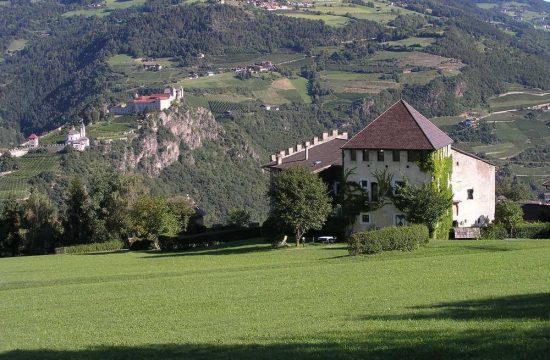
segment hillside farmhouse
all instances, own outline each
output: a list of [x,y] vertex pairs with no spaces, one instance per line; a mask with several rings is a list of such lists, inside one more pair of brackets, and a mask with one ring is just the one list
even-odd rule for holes
[[[335,129],[331,134],[323,132],[323,136],[272,155],[271,160],[264,168],[272,172],[286,169],[295,166],[305,166],[321,176],[327,183],[332,194],[339,194],[343,174],[349,172],[348,181],[354,181],[369,193],[371,201],[378,201],[379,189],[375,174],[384,171],[391,175],[394,192],[405,180],[412,185],[434,183],[441,187],[451,188],[453,194],[452,217],[452,227],[479,227],[494,219],[495,205],[495,166],[487,161],[452,147],[453,140],[405,101],[401,99],[349,140],[347,133],[340,133]],[[356,218],[354,232],[375,228],[406,224],[405,216],[392,204],[388,204],[370,213],[362,213]],[[431,166],[423,166],[426,159],[430,159]]]
[[28,142],[27,143],[30,148],[37,148],[39,145],[39,138],[36,134],[32,133],[27,139]]
[[163,93],[154,94],[142,96],[139,96],[125,104],[110,107],[109,110],[113,115],[124,115],[136,113],[142,113],[146,111],[161,111],[170,107],[174,101],[183,98],[184,93],[183,88],[176,88],[172,87],[170,88],[166,88]]

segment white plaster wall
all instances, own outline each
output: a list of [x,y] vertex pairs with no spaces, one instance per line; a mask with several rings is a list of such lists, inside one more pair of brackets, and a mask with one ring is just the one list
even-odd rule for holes
[[[351,161],[350,150],[343,150],[344,154],[344,171],[354,169],[348,180],[358,182],[362,180],[367,180],[369,195],[371,191],[371,182],[376,182],[373,172],[386,170],[393,175],[393,181],[402,181],[406,178],[410,184],[417,185],[423,184],[431,181],[432,176],[421,171],[415,163],[407,161],[407,151],[400,151],[400,162],[393,162],[393,154],[391,150],[385,150],[384,162],[377,161],[377,151],[373,150],[369,150],[369,161],[363,161],[363,155],[362,150],[356,150],[356,161]],[[395,225],[395,215],[402,214],[393,204],[390,204],[370,213],[370,223],[366,224],[362,222],[362,215],[359,215],[355,223],[353,231],[358,232],[366,230],[373,227],[383,227]]]
[[[490,221],[494,220],[495,208],[495,167],[482,161],[454,150],[452,150],[453,163],[452,184],[454,205],[453,206],[453,220],[458,222],[459,227],[468,227],[475,226],[481,216],[487,217]],[[473,189],[473,199],[468,199],[468,189]]]

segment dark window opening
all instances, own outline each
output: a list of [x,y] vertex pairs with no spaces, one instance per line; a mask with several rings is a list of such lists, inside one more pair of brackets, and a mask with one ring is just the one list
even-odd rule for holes
[[474,199],[474,189],[468,189],[467,192],[468,195],[466,196],[468,196],[467,199]]
[[351,161],[356,161],[356,151],[357,150],[353,149],[351,150],[350,151],[350,155]]
[[411,151],[407,151],[407,161],[410,162],[415,162],[420,160],[420,153],[419,151],[409,150]]
[[393,161],[396,162],[400,162],[400,153],[402,153],[398,150],[394,150],[392,154],[393,156]]
[[383,162],[384,160],[384,152],[383,150],[379,150],[377,153],[377,160]]
[[379,193],[378,184],[375,182],[371,182],[371,201],[379,201]]
[[362,223],[370,223],[370,214],[363,214],[362,217]]
[[362,155],[363,153],[363,161],[369,161],[369,150],[363,150]]
[[368,181],[366,180],[361,180],[360,185],[363,190],[367,190],[368,192]]

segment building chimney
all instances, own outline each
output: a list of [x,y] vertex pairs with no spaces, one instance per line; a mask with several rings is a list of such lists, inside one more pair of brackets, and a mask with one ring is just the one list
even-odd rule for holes
[[323,132],[322,135],[322,140],[327,140],[328,138],[328,134],[327,132]]
[[271,160],[271,162],[275,162],[277,160],[277,156],[276,154],[272,154],[270,158]]
[[338,131],[337,129],[333,129],[332,132],[332,136],[334,137],[338,136]]
[[292,155],[294,152],[294,147],[290,147],[289,149],[288,147],[288,151],[287,153],[288,155]]
[[314,145],[318,144],[319,140],[319,138],[318,137],[314,137],[313,140],[313,145]]
[[348,139],[348,132],[344,132],[343,131],[342,136],[344,139]]
[[282,158],[281,154],[277,154],[276,157],[277,165],[281,165],[282,163]]
[[309,142],[306,142],[305,147],[305,160],[308,160],[309,156],[309,152],[310,144]]

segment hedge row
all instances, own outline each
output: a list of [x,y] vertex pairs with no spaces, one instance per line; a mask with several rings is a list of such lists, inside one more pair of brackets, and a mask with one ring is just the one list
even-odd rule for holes
[[123,249],[125,245],[122,241],[118,240],[112,240],[107,242],[99,243],[83,244],[71,246],[63,247],[65,248],[56,249],[56,253],[73,254],[81,254],[97,252],[108,251],[114,251]]
[[550,223],[527,223],[518,225],[514,231],[514,238],[540,239],[550,239]]
[[550,239],[550,223],[525,223],[517,226],[511,237],[504,225],[498,224],[492,224],[481,230],[481,239],[499,239],[512,238],[535,239]]
[[490,224],[489,226],[482,228],[481,229],[481,239],[504,239],[508,237],[508,232],[504,226],[500,224]]
[[247,228],[231,230],[208,232],[194,235],[180,236],[168,236],[164,235],[160,236],[158,241],[160,249],[167,251],[183,250],[200,246],[207,246],[216,243],[225,242],[229,242],[252,238],[261,236],[261,228],[257,227],[252,228]]
[[372,230],[352,235],[348,243],[348,250],[351,255],[368,254],[374,254],[383,251],[390,251],[394,250],[411,251],[422,245],[427,244],[429,240],[429,229],[424,225],[409,225],[411,226],[393,227],[389,227],[378,230]]

